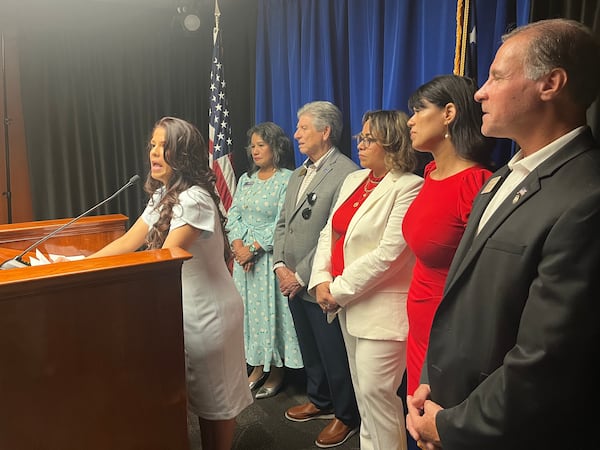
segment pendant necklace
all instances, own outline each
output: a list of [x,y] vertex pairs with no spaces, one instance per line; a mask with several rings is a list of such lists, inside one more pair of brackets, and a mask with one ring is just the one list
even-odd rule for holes
[[[359,206],[364,200],[377,186],[384,177],[377,178],[370,176],[373,174],[371,173],[368,177],[363,187],[363,190],[362,199],[353,203],[353,207],[355,208]],[[368,185],[372,185],[371,187]]]

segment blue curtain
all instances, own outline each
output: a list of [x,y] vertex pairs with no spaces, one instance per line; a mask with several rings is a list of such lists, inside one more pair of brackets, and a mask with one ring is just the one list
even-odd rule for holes
[[[497,50],[502,43],[501,39],[502,35],[518,26],[528,23],[530,19],[530,0],[499,0],[492,2],[485,0],[470,0],[472,8],[475,9],[476,37],[476,47],[477,69],[476,76],[479,87],[487,80],[489,69]],[[517,150],[515,143],[507,139],[498,139],[492,157],[495,168],[499,168],[507,162]]]
[[[280,125],[291,137],[295,131],[297,110],[306,102],[317,100],[330,100],[342,110],[345,122],[341,150],[358,162],[356,146],[350,137],[360,131],[362,114],[366,111],[381,108],[407,110],[407,98],[420,85],[437,75],[453,72],[456,32],[456,1],[438,0],[259,0],[258,13],[256,55],[256,123],[271,120]],[[485,81],[490,63],[500,42],[500,37],[511,23],[521,24],[528,22],[529,0],[500,0],[478,3],[477,19],[481,26],[478,38],[478,58],[480,82]],[[509,155],[502,151],[497,155],[503,164]],[[296,148],[296,165],[305,159]]]
[[485,0],[471,0],[471,3],[476,3],[477,43],[477,76],[479,85],[482,85],[487,79],[489,68],[493,60],[496,51],[501,44],[501,36],[514,28],[525,24],[529,22],[530,14],[530,0],[497,0],[493,2]]
[[[344,128],[341,149],[357,161],[356,147],[350,137],[360,131],[362,114],[367,110],[385,108],[407,109],[407,97],[414,89],[434,75],[453,72],[456,3],[445,0],[429,0],[416,2],[411,0],[260,0],[258,9],[256,87],[256,122],[271,120],[280,125],[291,137],[295,131],[297,110],[306,102],[317,100],[329,100],[338,106],[344,114]],[[296,149],[296,164],[305,159]]]

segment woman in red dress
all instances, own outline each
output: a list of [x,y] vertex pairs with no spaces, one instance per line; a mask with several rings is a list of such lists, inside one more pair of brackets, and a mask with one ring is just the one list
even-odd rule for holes
[[441,300],[446,277],[452,260],[467,223],[473,200],[492,172],[487,170],[494,141],[483,136],[481,132],[482,113],[480,105],[473,98],[477,87],[471,79],[454,75],[444,75],[433,79],[420,87],[410,97],[408,106],[414,113],[408,122],[413,147],[418,151],[431,153],[433,160],[424,168],[424,186],[407,211],[402,227],[405,240],[416,256],[416,260],[407,300],[409,331],[407,342],[407,392],[410,396],[418,386],[421,370],[428,344],[430,330],[435,312]]

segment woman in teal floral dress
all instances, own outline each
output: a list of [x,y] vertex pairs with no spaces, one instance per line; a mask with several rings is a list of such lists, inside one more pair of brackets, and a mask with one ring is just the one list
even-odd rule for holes
[[247,132],[250,143],[248,151],[251,160],[250,169],[240,177],[228,215],[227,231],[235,258],[233,273],[234,281],[244,300],[245,309],[244,326],[246,361],[253,369],[249,376],[250,389],[260,388],[256,394],[256,399],[274,396],[282,386],[284,375],[284,367],[299,368],[303,366],[294,326],[286,299],[281,293],[274,273],[272,255],[274,230],[284,199],[288,181],[294,167],[292,143],[279,126],[271,122],[264,122],[253,127]]

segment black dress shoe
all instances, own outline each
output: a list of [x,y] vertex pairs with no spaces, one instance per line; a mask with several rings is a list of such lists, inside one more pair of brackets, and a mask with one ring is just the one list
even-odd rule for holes
[[268,372],[263,372],[262,374],[257,380],[253,381],[249,381],[249,387],[252,391],[262,385],[267,378],[269,374]]

